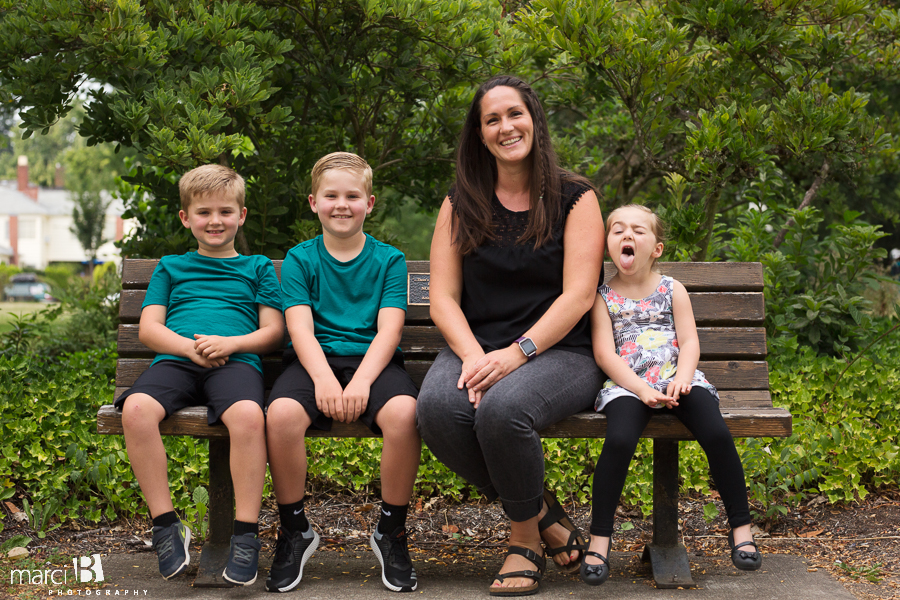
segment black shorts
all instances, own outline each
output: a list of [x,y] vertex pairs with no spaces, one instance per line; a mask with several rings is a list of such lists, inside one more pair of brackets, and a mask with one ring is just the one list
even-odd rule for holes
[[170,360],[161,360],[142,373],[132,387],[121,395],[113,405],[121,410],[127,397],[135,393],[145,393],[155,400],[166,410],[166,418],[180,409],[191,406],[208,406],[208,425],[216,424],[226,410],[239,401],[248,400],[255,402],[263,409],[265,394],[263,374],[250,364],[239,361],[230,361],[221,367],[205,368],[190,361]]
[[[316,403],[314,383],[299,361],[295,352],[290,348],[284,352],[283,361],[284,370],[275,383],[270,393],[267,406],[276,399],[284,397],[293,399],[300,403],[312,421],[312,427],[327,431],[331,430],[333,419],[322,414]],[[359,420],[377,435],[382,433],[375,421],[376,415],[392,397],[405,395],[417,398],[418,390],[405,369],[403,357],[399,352],[394,355],[389,363],[372,384],[367,405]],[[364,358],[363,356],[348,356],[346,357],[326,357],[329,365],[342,388],[346,388]]]

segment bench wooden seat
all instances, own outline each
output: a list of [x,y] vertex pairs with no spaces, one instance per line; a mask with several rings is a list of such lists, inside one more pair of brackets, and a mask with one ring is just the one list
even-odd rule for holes
[[[660,263],[660,271],[681,281],[688,290],[695,313],[701,345],[700,368],[720,391],[722,415],[734,437],[785,437],[791,434],[792,420],[789,411],[773,407],[769,387],[764,320],[763,271],[760,263]],[[650,561],[658,588],[693,587],[686,551],[678,537],[678,441],[693,439],[676,417],[661,411],[649,423],[642,436],[654,439],[654,541],[645,548],[644,559]],[[221,577],[229,546],[233,516],[233,494],[229,469],[227,428],[206,425],[206,407],[196,407],[180,411],[159,425],[162,435],[186,435],[210,439],[210,483],[209,538],[201,554],[200,569],[195,586],[228,587]],[[126,259],[123,266],[123,289],[121,299],[115,398],[128,389],[152,361],[154,354],[140,343],[137,332],[141,306],[156,260]],[[411,377],[419,386],[436,354],[446,345],[428,313],[428,261],[408,261],[410,303],[401,343]],[[606,436],[605,415],[587,411],[564,420],[540,432],[543,438],[598,438]],[[375,436],[361,423],[335,423],[331,432],[309,430],[309,437],[371,437]],[[121,413],[108,404],[98,412],[98,433],[122,435]],[[280,352],[264,357],[263,369],[267,391],[281,372]],[[614,265],[606,263],[607,279],[615,273]],[[273,261],[279,276],[281,261]]]

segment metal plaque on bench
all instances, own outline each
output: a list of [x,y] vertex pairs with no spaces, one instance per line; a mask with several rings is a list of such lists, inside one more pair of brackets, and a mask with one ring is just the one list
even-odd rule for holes
[[426,273],[408,273],[408,305],[429,305],[429,292],[430,274]]

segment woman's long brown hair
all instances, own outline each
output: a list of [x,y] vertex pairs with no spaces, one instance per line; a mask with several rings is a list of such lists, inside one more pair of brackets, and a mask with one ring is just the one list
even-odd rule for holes
[[483,143],[479,134],[481,127],[481,102],[485,94],[492,89],[502,86],[513,88],[518,92],[533,121],[533,135],[529,217],[526,229],[517,244],[533,239],[536,249],[551,239],[554,227],[561,215],[560,173],[583,182],[593,188],[587,180],[559,168],[550,137],[546,116],[536,93],[527,83],[513,76],[501,75],[492,78],[480,86],[474,97],[463,127],[457,154],[455,190],[453,196],[454,211],[452,220],[453,242],[464,256],[495,236],[491,205],[497,178],[496,159]]

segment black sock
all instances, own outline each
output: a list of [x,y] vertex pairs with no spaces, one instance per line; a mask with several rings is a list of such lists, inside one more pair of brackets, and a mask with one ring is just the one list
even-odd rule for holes
[[383,534],[393,534],[396,529],[405,525],[409,504],[403,505],[393,505],[386,502],[382,501],[382,509],[379,523],[378,524],[378,531]]
[[169,511],[158,516],[152,519],[153,526],[166,527],[170,526],[179,522],[179,519],[174,511]]
[[308,530],[309,526],[309,522],[305,514],[304,505],[305,498],[294,503],[288,504],[278,504],[278,509],[282,527],[286,530],[292,532],[304,532]]
[[233,527],[233,534],[237,536],[248,534],[255,534],[258,538],[259,530],[258,522],[244,522],[236,520],[235,519]]

